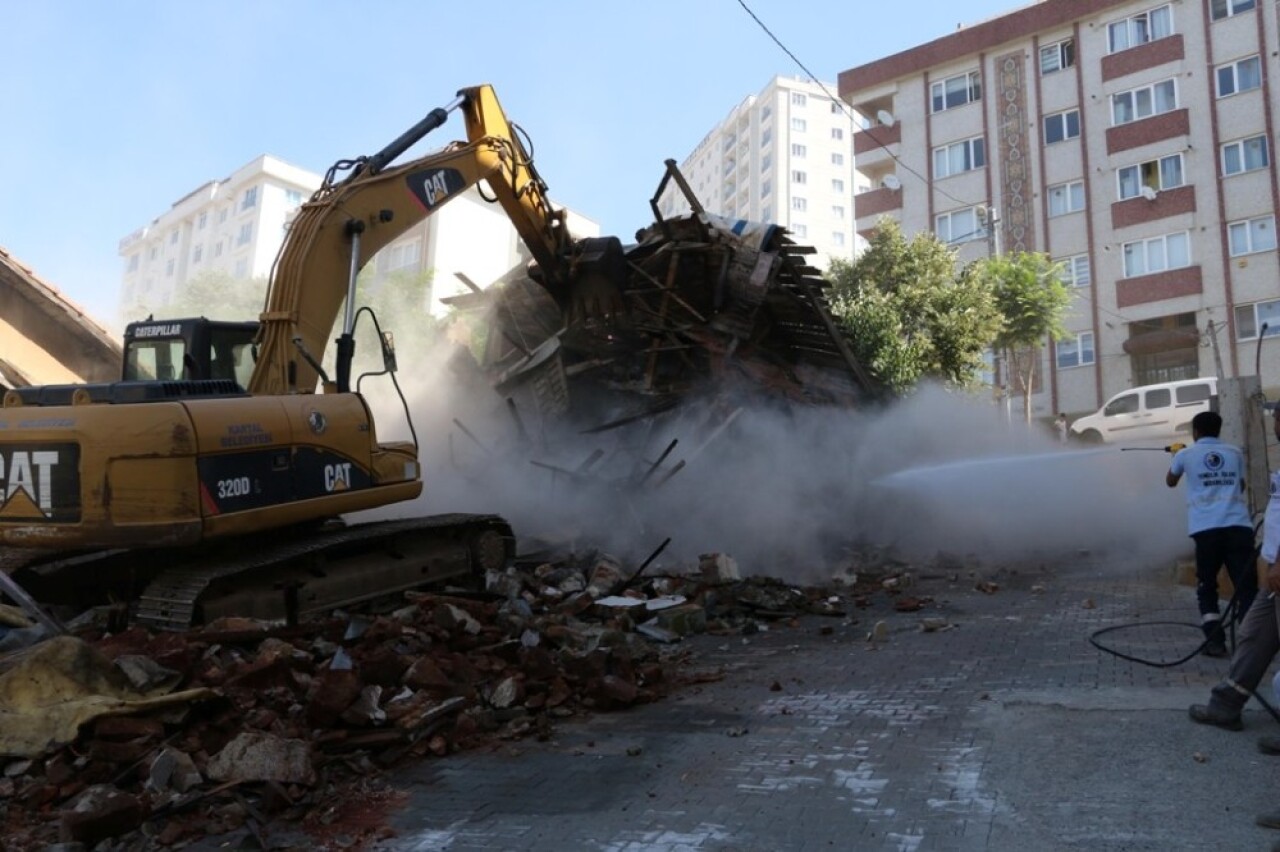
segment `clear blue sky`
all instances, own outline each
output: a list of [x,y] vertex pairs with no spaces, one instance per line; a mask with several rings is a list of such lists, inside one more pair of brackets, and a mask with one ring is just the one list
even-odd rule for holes
[[[340,158],[372,153],[464,86],[493,83],[507,113],[532,136],[536,163],[556,202],[578,210],[625,239],[651,220],[648,205],[667,157],[681,160],[740,100],[761,90],[775,74],[804,75],[734,0],[576,0],[457,2],[394,0],[355,3],[332,0],[233,0],[217,4],[162,0],[43,0],[5,5],[3,64],[0,68],[0,156],[4,166],[0,196],[0,244],[101,321],[113,324],[122,267],[116,244],[206,180],[219,179],[264,152],[319,173]],[[834,84],[838,73],[1024,5],[1022,0],[862,2],[858,0],[746,0],[748,6],[819,79]],[[460,137],[456,118],[432,135],[435,146]]]

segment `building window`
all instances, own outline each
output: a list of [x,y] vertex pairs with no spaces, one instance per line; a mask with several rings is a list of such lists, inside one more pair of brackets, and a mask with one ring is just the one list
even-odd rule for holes
[[1266,136],[1262,135],[1222,145],[1222,166],[1224,175],[1228,176],[1265,168],[1269,165],[1269,159]]
[[793,225],[792,228],[797,237],[802,239],[807,238],[807,225],[798,223]]
[[151,246],[149,254],[149,259],[153,261],[157,259],[158,249],[156,246]]
[[1084,210],[1085,204],[1084,181],[1073,181],[1048,187],[1049,211],[1048,215],[1052,217],[1064,215]]
[[138,254],[135,253],[129,257],[128,268],[128,272],[135,272],[139,267],[139,263],[140,259]]
[[793,170],[791,173],[791,181],[796,184],[805,184],[807,181],[807,176],[805,172],[800,170]]
[[175,267],[175,263],[174,259],[170,258],[166,263],[166,276],[170,277],[173,275]]
[[1160,159],[1122,168],[1117,171],[1120,200],[1135,198],[1142,194],[1142,188],[1160,191],[1184,185],[1182,154],[1174,154]]
[[240,279],[247,278],[248,268],[247,260],[243,259],[236,261],[234,277]]
[[791,92],[791,101],[792,105],[802,107],[806,106],[807,102],[807,98],[804,93],[796,92]]
[[[1236,306],[1235,311],[1235,321],[1238,340],[1249,340],[1258,338],[1260,331],[1263,337],[1270,337],[1280,335],[1280,299],[1246,305]],[[1261,329],[1265,323],[1266,329]]]
[[1081,132],[1080,125],[1080,115],[1078,110],[1073,109],[1063,112],[1045,116],[1044,121],[1044,139],[1046,145],[1055,143],[1079,137]]
[[761,198],[766,197],[770,194],[771,190],[771,181],[768,179],[766,179],[761,182]]
[[1231,257],[1265,251],[1274,250],[1277,246],[1274,216],[1266,216],[1243,221],[1229,223],[1228,230]]
[[1191,262],[1190,257],[1189,238],[1187,232],[1179,232],[1123,244],[1124,277],[1132,277],[1174,269],[1188,267]]
[[1169,36],[1173,33],[1173,18],[1171,6],[1164,5],[1109,25],[1108,29],[1109,41],[1109,52],[1113,53],[1137,46]]
[[835,193],[843,194],[845,190],[845,183],[843,179],[832,179],[831,184],[832,192]]
[[931,106],[934,113],[964,105],[981,99],[981,85],[979,72],[975,71],[942,80],[931,84]]
[[1040,66],[1042,77],[1074,66],[1074,42],[1071,38],[1040,49]]
[[840,231],[832,232],[832,241],[834,245],[842,247],[845,245],[845,233]]
[[258,187],[251,187],[245,191],[240,207],[240,211],[248,210],[256,205]]
[[201,261],[203,252],[203,248],[201,245],[197,245],[193,250],[192,259],[193,264],[199,264]]
[[1217,96],[1221,98],[1241,92],[1259,88],[1261,84],[1260,58],[1256,55],[1219,67],[1216,71]]
[[179,238],[179,232],[175,230],[176,231],[171,232],[169,241],[170,245],[177,245]]
[[237,238],[236,245],[241,246],[248,244],[252,237],[252,223],[248,222],[242,224]]
[[831,133],[831,139],[838,141],[842,141],[844,137],[844,133],[842,128],[832,128]]
[[844,111],[841,103],[839,100],[835,100],[830,103],[830,110],[832,114],[843,114]]
[[793,197],[791,200],[791,209],[798,212],[803,212],[807,210],[807,200],[803,197]]
[[760,116],[762,122],[766,120],[771,116],[772,112],[771,105],[767,104],[762,107]]
[[1058,369],[1068,369],[1076,367],[1090,365],[1095,362],[1094,336],[1092,332],[1086,332],[1055,343],[1056,361]]
[[300,205],[302,201],[302,194],[300,190],[290,189],[285,192],[286,202],[286,206],[295,207]]
[[1177,94],[1175,82],[1171,79],[1148,86],[1112,95],[1113,125],[1120,125],[1177,109]]
[[198,230],[202,230],[206,227],[207,221],[207,212],[203,212],[199,214],[197,226]]
[[1060,280],[1069,287],[1077,288],[1089,286],[1091,282],[1091,272],[1088,254],[1081,254],[1060,259]]
[[805,158],[807,154],[807,147],[802,144],[792,144],[791,149],[791,156],[795,158]]
[[223,248],[223,244],[221,240],[220,240],[214,244],[213,253],[213,257],[216,258],[221,256]]
[[941,214],[935,217],[935,233],[941,242],[951,245],[986,238],[988,234],[979,219],[976,206]]
[[807,123],[805,119],[801,118],[791,118],[791,130],[797,132],[804,132],[807,128]]
[[1248,11],[1255,8],[1255,0],[1211,0],[1211,18],[1216,21]]
[[844,162],[844,155],[841,153],[831,153],[831,164],[837,166],[843,166]]
[[761,218],[763,222],[770,223],[774,221],[772,206],[764,206],[762,210]]
[[771,128],[765,128],[761,134],[761,146],[764,147],[769,145],[771,141]]
[[980,136],[967,140],[935,148],[933,154],[934,179],[937,179],[984,167],[985,163],[984,141]]
[[833,218],[843,220],[845,216],[845,207],[841,205],[833,205],[831,209]]

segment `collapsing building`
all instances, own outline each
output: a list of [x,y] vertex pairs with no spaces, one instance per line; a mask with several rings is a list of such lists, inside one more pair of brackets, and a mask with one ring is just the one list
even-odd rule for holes
[[482,367],[525,429],[530,418],[542,426],[566,422],[579,432],[600,432],[663,414],[695,400],[728,411],[750,399],[790,403],[851,406],[868,403],[881,392],[859,361],[831,315],[825,293],[828,283],[804,260],[814,249],[795,244],[780,226],[727,220],[705,213],[671,160],[666,171],[655,200],[669,180],[676,180],[691,201],[693,214],[665,220],[653,204],[656,219],[625,252],[626,276],[609,312],[566,316],[543,288],[520,275],[487,293],[463,298],[459,303],[485,306],[488,331]]

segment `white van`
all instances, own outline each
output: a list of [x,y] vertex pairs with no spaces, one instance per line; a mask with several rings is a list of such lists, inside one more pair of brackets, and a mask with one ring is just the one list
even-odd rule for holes
[[1135,441],[1179,440],[1190,443],[1192,417],[1201,412],[1210,410],[1213,397],[1217,395],[1216,377],[1162,383],[1129,389],[1115,395],[1096,413],[1078,419],[1070,426],[1072,435],[1087,442],[1104,443]]

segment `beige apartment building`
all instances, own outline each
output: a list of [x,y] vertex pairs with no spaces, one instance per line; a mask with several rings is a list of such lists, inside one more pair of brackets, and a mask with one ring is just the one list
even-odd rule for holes
[[1280,41],[1276,4],[1244,0],[1044,0],[911,49],[846,71],[839,76],[839,94],[863,120],[854,140],[857,168],[871,188],[855,198],[856,228],[866,237],[882,215],[894,217],[908,234],[928,229],[956,248],[962,262],[994,252],[1042,251],[1064,264],[1066,280],[1077,292],[1068,324],[1072,336],[1045,346],[1043,381],[1033,399],[1036,414],[1084,413],[1129,386],[1214,374],[1252,375],[1259,358],[1263,388],[1280,385],[1280,347],[1268,338],[1280,335],[1280,289],[1275,220],[1280,201],[1274,165]]

